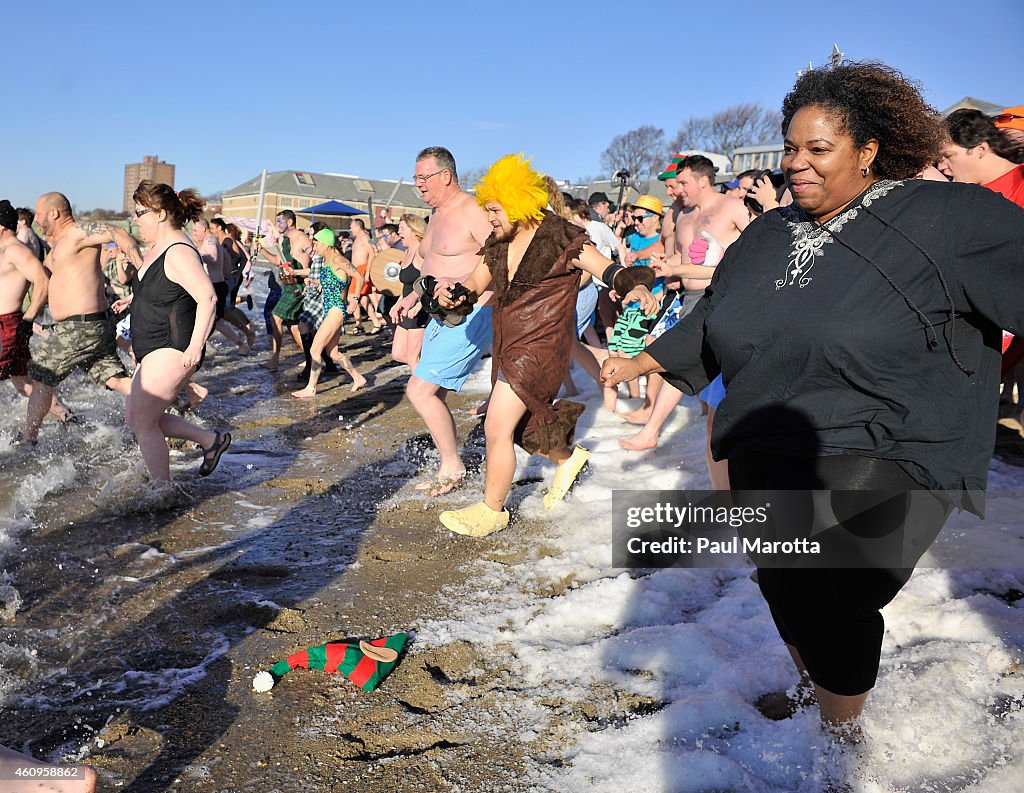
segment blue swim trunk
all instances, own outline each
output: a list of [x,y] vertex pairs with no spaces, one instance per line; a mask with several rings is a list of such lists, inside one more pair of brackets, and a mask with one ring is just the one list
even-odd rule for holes
[[425,330],[420,360],[414,372],[414,376],[452,391],[459,391],[473,369],[485,353],[490,351],[492,339],[492,308],[488,305],[474,308],[463,323],[455,327],[449,327],[435,318],[431,319]]
[[591,281],[578,292],[576,306],[576,316],[577,338],[581,337],[586,329],[592,324],[598,300],[598,290],[595,284]]
[[711,407],[716,409],[726,394],[722,376],[720,375],[700,392],[699,398]]

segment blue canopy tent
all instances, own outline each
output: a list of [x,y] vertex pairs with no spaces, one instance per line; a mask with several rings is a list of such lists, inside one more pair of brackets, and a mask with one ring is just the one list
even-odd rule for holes
[[311,214],[311,222],[315,220],[315,215],[318,214],[329,216],[351,216],[355,215],[368,214],[366,211],[357,209],[345,203],[333,199],[301,210],[296,210],[296,214]]

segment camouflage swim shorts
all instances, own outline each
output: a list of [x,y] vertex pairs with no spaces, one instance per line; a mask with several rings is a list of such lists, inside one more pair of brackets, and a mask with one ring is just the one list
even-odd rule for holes
[[112,377],[128,375],[117,353],[115,343],[115,330],[113,321],[109,318],[85,321],[70,319],[59,321],[50,329],[50,334],[34,351],[28,367],[29,378],[54,388],[76,368],[82,368],[93,381],[102,386]]

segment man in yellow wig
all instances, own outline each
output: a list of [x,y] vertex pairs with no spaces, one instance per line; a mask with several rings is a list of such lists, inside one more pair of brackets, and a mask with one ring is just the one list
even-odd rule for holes
[[[507,155],[493,164],[476,188],[476,200],[484,209],[493,230],[484,247],[484,259],[463,283],[470,296],[451,297],[454,281],[440,278],[435,294],[446,308],[473,301],[478,294],[493,288],[492,396],[485,424],[487,452],[484,500],[472,506],[440,514],[441,523],[456,533],[480,537],[501,530],[508,525],[509,513],[503,506],[516,470],[515,442],[529,452],[547,457],[558,466],[543,503],[550,510],[564,498],[589,458],[589,452],[578,446],[572,449],[575,425],[585,406],[576,402],[553,401],[569,368],[569,354],[575,335],[575,305],[582,269],[610,284],[619,268],[595,251],[585,230],[546,210],[549,198],[544,179],[522,155]],[[650,315],[657,311],[657,301],[641,286],[626,298],[639,300]]]

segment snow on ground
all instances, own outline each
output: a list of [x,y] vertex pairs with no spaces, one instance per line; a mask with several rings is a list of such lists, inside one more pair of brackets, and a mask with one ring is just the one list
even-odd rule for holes
[[[462,605],[458,619],[422,625],[416,640],[428,646],[467,640],[490,662],[515,670],[508,688],[510,729],[526,743],[532,759],[531,785],[538,791],[646,790],[651,791],[820,791],[837,782],[864,793],[907,791],[965,791],[999,793],[1024,790],[1024,598],[1024,569],[996,569],[1024,557],[1024,470],[992,461],[989,510],[986,522],[965,513],[953,517],[932,552],[898,598],[885,610],[886,630],[880,677],[864,715],[865,742],[855,749],[835,745],[821,732],[816,709],[808,708],[781,722],[768,721],[752,706],[760,694],[790,687],[797,677],[748,569],[627,571],[611,567],[611,496],[613,489],[708,489],[704,462],[704,423],[694,399],[685,399],[664,432],[657,452],[626,453],[615,440],[633,431],[619,419],[601,411],[598,390],[588,382],[582,398],[588,405],[577,436],[592,452],[590,472],[556,512],[545,513],[540,498],[552,464],[520,453],[518,479],[541,478],[542,483],[514,488],[511,500],[520,525],[542,523],[544,551],[514,565],[480,561],[475,579],[451,600]],[[466,387],[485,393],[490,379],[485,363]],[[460,496],[467,504],[479,499],[479,481]]]

